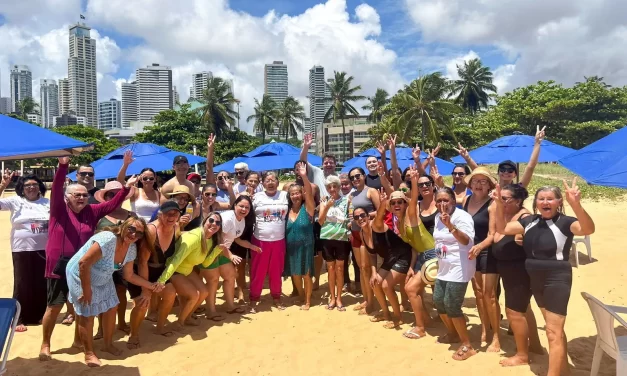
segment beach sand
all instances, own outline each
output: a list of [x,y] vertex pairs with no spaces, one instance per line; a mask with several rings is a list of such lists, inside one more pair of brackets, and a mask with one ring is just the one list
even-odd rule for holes
[[[146,375],[328,375],[333,374],[346,375],[407,374],[416,375],[546,375],[548,356],[532,356],[533,365],[502,369],[498,362],[504,354],[513,354],[515,347],[512,336],[506,335],[507,321],[503,320],[501,326],[503,352],[499,353],[485,353],[485,346],[481,347],[477,355],[464,362],[454,361],[451,357],[458,345],[435,344],[435,336],[445,333],[441,322],[427,329],[428,337],[412,341],[401,336],[411,325],[404,324],[401,331],[384,329],[380,323],[370,323],[367,316],[358,316],[351,307],[358,300],[349,294],[344,301],[349,307],[346,312],[325,310],[327,288],[324,274],[321,289],[314,293],[313,306],[310,311],[300,311],[298,305],[289,305],[285,311],[273,311],[268,289],[263,292],[261,312],[254,315],[226,315],[227,320],[220,323],[204,320],[202,326],[188,335],[167,338],[151,334],[152,323],[144,322],[141,333],[142,347],[136,350],[126,350],[126,337],[119,330],[115,335],[116,345],[124,349],[123,356],[117,357],[97,352],[105,366],[91,371],[82,363],[83,354],[70,347],[74,328],[58,324],[52,338],[53,361],[40,362],[37,357],[41,341],[41,326],[31,326],[26,333],[16,333],[7,365],[9,375],[43,375],[66,376],[93,374],[123,376]],[[585,207],[595,220],[597,231],[592,237],[593,261],[589,262],[583,246],[579,246],[581,267],[574,269],[573,286],[566,325],[569,359],[574,375],[589,375],[596,338],[596,329],[589,310],[580,293],[585,290],[607,304],[627,306],[627,256],[621,234],[627,229],[627,203],[586,203]],[[3,211],[0,215],[0,244],[4,250],[0,256],[0,269],[5,281],[0,287],[0,296],[10,297],[12,293],[12,267],[9,239],[9,214]],[[470,319],[469,328],[474,347],[479,348],[480,328],[472,290],[469,286],[464,311]],[[615,375],[615,361],[605,355],[599,375]],[[543,346],[548,347],[541,314],[533,301]],[[286,280],[283,285],[283,293],[291,294],[291,284]],[[404,319],[409,323],[413,322],[413,314],[405,312]],[[102,340],[94,342],[97,350],[102,345]],[[223,304],[220,291],[217,304]],[[289,304],[292,300],[286,296],[284,302]],[[128,318],[132,306],[130,302],[127,313]]]

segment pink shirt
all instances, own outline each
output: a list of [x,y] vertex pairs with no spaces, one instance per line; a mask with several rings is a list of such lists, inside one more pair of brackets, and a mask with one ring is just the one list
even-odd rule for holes
[[94,234],[98,221],[122,205],[129,191],[126,187],[118,193],[112,200],[103,203],[86,205],[80,213],[73,212],[66,202],[63,188],[65,177],[68,172],[68,165],[59,164],[53,182],[51,190],[50,205],[49,237],[46,246],[46,262],[45,277],[58,279],[60,277],[52,272],[61,255],[71,258],[81,247]]

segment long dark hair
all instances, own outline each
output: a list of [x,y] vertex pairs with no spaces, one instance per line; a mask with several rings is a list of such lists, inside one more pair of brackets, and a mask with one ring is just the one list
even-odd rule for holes
[[[156,190],[158,189],[157,175],[155,171],[152,168],[148,167],[143,169],[142,169],[139,175],[140,177],[144,172],[148,171],[153,173],[154,180],[153,181],[153,189]],[[141,177],[139,180],[138,178],[137,187],[139,188],[143,188],[143,185]]]
[[[512,193],[512,198],[516,200],[520,200],[520,205],[519,203],[518,207],[519,210],[523,208],[524,206],[524,202],[528,197],[529,195],[527,190],[522,185],[518,184],[509,184],[502,188],[502,190],[508,191]],[[535,199],[534,201],[534,206],[535,204]]]
[[256,221],[256,216],[254,212],[253,207],[252,201],[250,197],[246,195],[239,195],[231,206],[231,210],[235,211],[236,205],[245,199],[248,203],[250,207],[249,212],[244,219],[245,223],[245,228],[244,232],[250,228],[254,228]]
[[[201,227],[201,248],[203,254],[208,254],[217,246],[223,243],[223,232],[222,228],[223,222],[222,218],[219,212],[213,211],[208,214],[202,222]],[[208,219],[213,216],[217,216],[221,223],[217,232],[213,234],[211,238],[212,242],[212,248],[207,250],[204,233],[205,232],[204,227]]]
[[47,190],[45,185],[35,174],[29,174],[24,176],[19,177],[17,181],[15,186],[15,190],[16,194],[20,197],[24,197],[24,183],[29,180],[33,180],[36,181],[39,187],[40,197],[44,197]]

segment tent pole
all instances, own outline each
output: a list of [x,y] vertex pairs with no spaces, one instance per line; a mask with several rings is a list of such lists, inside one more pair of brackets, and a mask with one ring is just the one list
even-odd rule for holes
[[24,174],[24,160],[21,160],[20,175],[21,176],[25,175]]
[[[197,173],[199,173],[198,167],[198,164],[196,164],[194,165],[195,173],[199,174]],[[197,149],[196,146],[193,146],[193,153],[196,157],[197,153]]]

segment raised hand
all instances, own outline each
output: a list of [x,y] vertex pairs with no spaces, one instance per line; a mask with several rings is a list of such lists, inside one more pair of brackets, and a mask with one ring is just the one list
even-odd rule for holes
[[441,144],[439,142],[436,147],[436,148],[433,149],[431,153],[431,157],[434,158],[437,156],[441,148]]
[[501,188],[500,184],[497,183],[495,187],[495,189],[490,192],[490,197],[499,205],[503,203],[501,196]]
[[59,157],[58,160],[59,164],[69,164],[70,158],[67,156],[63,157]]
[[382,162],[380,161],[379,160],[377,167],[377,174],[381,176],[385,174],[385,170]]
[[451,226],[451,218],[449,213],[448,212],[448,204],[446,204],[442,203],[441,205],[443,212],[440,213],[440,219],[443,224],[448,228],[452,227]]
[[387,205],[389,199],[385,191],[385,189],[381,188],[379,193],[380,197],[380,205]]
[[313,138],[312,134],[305,134],[303,140],[303,145],[309,148],[312,146],[313,142]]
[[409,174],[410,179],[415,180],[417,180],[419,175],[415,165],[410,165],[408,168],[407,174]]
[[128,188],[135,186],[139,179],[140,178],[136,175],[132,175],[127,181],[126,186]]
[[421,150],[419,146],[417,144],[412,150],[412,156],[414,160],[419,160],[421,154]]
[[545,137],[545,132],[546,126],[544,126],[541,130],[537,124],[536,128],[535,141],[536,144],[541,144]]
[[397,135],[389,135],[388,140],[387,138],[387,143],[390,149],[394,149],[396,145],[396,143]]
[[133,157],[133,153],[132,150],[127,150],[124,154],[123,160],[123,164],[126,166],[128,166],[134,161]]
[[576,183],[578,177],[574,177],[570,187],[566,181],[567,180],[563,180],[564,188],[564,195],[566,200],[571,206],[579,204],[581,199],[581,193]]
[[5,169],[2,176],[2,181],[0,185],[4,186],[2,187],[7,187],[8,185],[11,181],[13,177],[17,175],[17,171],[12,171],[8,169]]
[[465,159],[469,157],[469,153],[468,153],[467,149],[462,146],[461,143],[458,143],[458,148],[454,148],[459,154],[461,156]]
[[212,133],[208,136],[207,145],[208,149],[213,149],[213,148],[215,144],[215,140],[216,136]]
[[384,144],[380,141],[376,141],[376,145],[375,143],[376,148],[379,152],[380,154],[384,155],[386,148]]
[[305,177],[307,174],[307,168],[305,163],[301,162],[297,163],[297,164],[295,169],[297,174],[302,177]]

